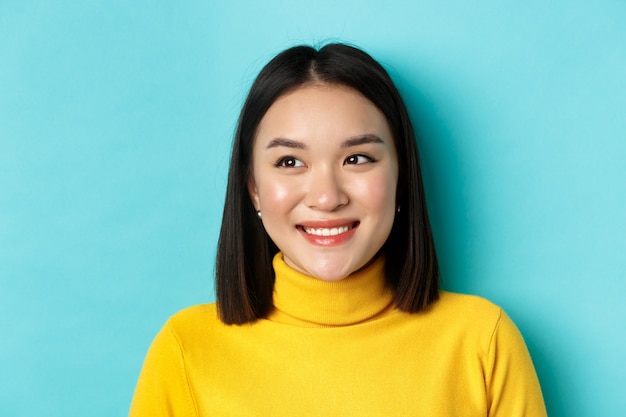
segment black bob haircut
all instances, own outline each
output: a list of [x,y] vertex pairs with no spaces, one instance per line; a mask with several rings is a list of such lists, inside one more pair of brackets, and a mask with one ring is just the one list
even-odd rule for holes
[[233,145],[222,223],[217,250],[216,269],[216,287],[217,303],[220,319],[227,324],[251,323],[265,316],[271,311],[274,280],[273,257],[279,250],[267,234],[255,211],[247,186],[252,170],[252,150],[257,128],[268,109],[280,97],[301,87],[321,84],[343,86],[356,90],[374,104],[384,115],[391,129],[398,158],[399,173],[396,193],[397,205],[402,209],[396,215],[389,237],[381,249],[386,259],[386,283],[395,293],[395,303],[398,309],[411,313],[422,311],[439,297],[439,270],[425,200],[418,154],[413,127],[401,96],[385,69],[364,51],[344,44],[329,44],[318,50],[309,46],[294,46],[280,53],[263,68],[252,85],[240,115]]

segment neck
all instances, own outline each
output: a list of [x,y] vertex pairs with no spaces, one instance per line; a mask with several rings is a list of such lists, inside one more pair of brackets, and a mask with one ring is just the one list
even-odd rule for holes
[[267,319],[284,323],[306,326],[343,326],[356,324],[375,319],[379,315],[393,308],[393,293],[385,286],[384,265],[384,258],[381,256],[371,262],[365,267],[342,280],[330,282],[317,279],[301,273],[288,266],[283,260],[282,253],[278,253],[273,260],[273,264],[276,276],[273,299],[274,309]]

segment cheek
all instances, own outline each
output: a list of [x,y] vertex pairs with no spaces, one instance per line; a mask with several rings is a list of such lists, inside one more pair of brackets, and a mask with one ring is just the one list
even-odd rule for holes
[[395,211],[397,178],[393,175],[376,175],[358,182],[353,185],[352,190],[359,195],[360,200],[367,206],[374,209],[389,210],[391,214]]
[[285,183],[278,181],[268,181],[259,188],[259,196],[261,207],[271,207],[275,210],[280,210],[281,207],[285,207],[290,204],[290,199],[293,199],[293,192],[290,192],[291,188]]

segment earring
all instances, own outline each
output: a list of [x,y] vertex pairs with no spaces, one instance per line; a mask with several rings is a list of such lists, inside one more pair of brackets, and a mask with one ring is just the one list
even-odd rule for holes
[[399,204],[396,209],[396,212],[399,213],[400,213],[401,209],[401,207]]
[[262,216],[262,215],[260,210],[256,210],[258,211],[256,212],[258,217],[261,218]]

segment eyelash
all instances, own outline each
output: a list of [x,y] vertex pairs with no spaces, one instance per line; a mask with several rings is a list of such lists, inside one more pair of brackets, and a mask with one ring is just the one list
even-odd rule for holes
[[298,162],[303,165],[304,165],[298,158],[291,156],[284,156],[279,159],[274,165],[279,168],[298,168],[297,164]]
[[[377,161],[373,158],[367,155],[361,154],[354,154],[349,156],[345,159],[344,164],[355,165],[359,165],[365,163],[372,163]],[[363,158],[367,161],[359,163],[358,163],[358,158]],[[351,161],[349,160],[356,161],[353,163],[348,161]]]
[[[284,156],[279,159],[274,165],[275,167],[280,168],[298,168],[305,165],[299,159],[293,156]],[[354,154],[347,157],[344,161],[344,165],[358,165],[366,163],[372,163],[377,161],[368,155],[360,154]],[[366,161],[358,162],[359,158],[364,158]]]

